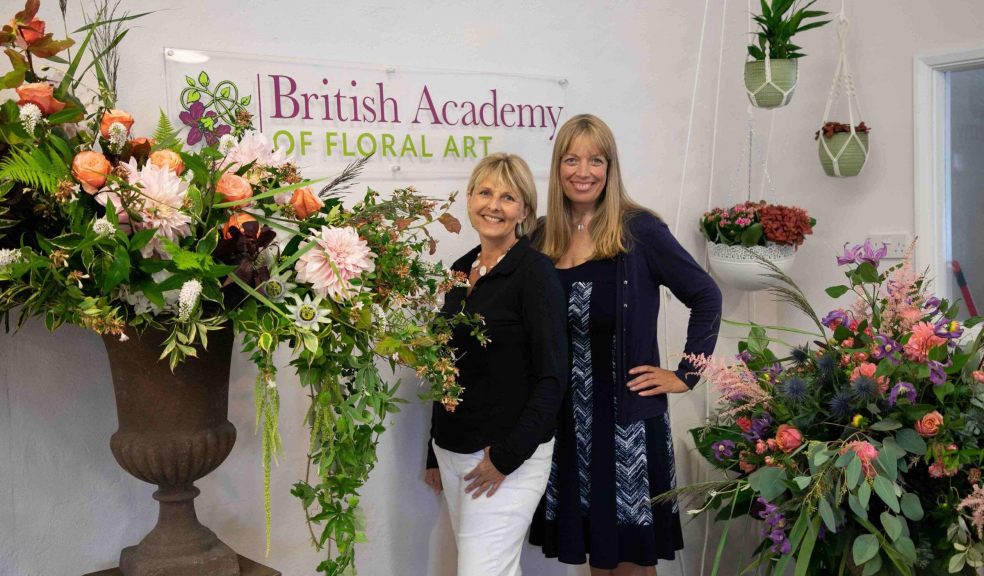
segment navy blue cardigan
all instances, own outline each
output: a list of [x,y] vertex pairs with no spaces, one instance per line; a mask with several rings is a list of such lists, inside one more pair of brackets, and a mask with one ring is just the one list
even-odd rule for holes
[[[673,236],[666,224],[650,212],[637,212],[627,216],[628,252],[617,255],[617,308],[620,312],[616,319],[616,387],[618,396],[617,417],[621,425],[662,415],[668,410],[666,394],[644,397],[627,389],[627,382],[635,377],[628,374],[629,369],[644,364],[660,366],[657,331],[660,302],[660,286],[666,286],[690,311],[684,354],[711,354],[715,346],[721,321],[722,305],[721,292],[714,281]],[[700,380],[687,359],[681,359],[674,373],[692,389]]]

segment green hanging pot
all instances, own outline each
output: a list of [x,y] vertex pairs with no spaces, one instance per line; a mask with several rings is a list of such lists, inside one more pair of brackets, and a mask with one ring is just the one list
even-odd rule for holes
[[754,106],[761,108],[775,108],[787,105],[794,93],[798,80],[798,59],[770,59],[768,63],[771,74],[767,74],[767,62],[763,60],[746,61],[744,72],[744,79],[747,95]]
[[838,132],[829,137],[819,137],[819,156],[820,162],[826,174],[832,177],[850,177],[857,176],[862,170],[866,162],[868,151],[869,134],[864,132]]

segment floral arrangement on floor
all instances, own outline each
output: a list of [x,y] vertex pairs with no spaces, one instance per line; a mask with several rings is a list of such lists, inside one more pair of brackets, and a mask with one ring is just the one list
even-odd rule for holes
[[[901,264],[879,271],[886,250],[867,243],[846,248],[836,262],[846,268],[847,283],[826,289],[831,298],[854,296],[854,301],[819,318],[794,282],[765,260],[761,262],[780,283],[772,292],[808,315],[816,331],[753,325],[736,358],[691,357],[703,378],[720,394],[720,409],[706,426],[690,430],[700,451],[712,465],[726,472],[724,479],[687,487],[661,497],[689,497],[698,501],[694,515],[720,509],[716,518],[726,520],[746,515],[763,521],[760,541],[748,570],[767,567],[769,574],[782,574],[794,564],[796,575],[973,574],[984,564],[984,490],[980,468],[984,452],[984,379],[981,336],[971,337],[969,329],[983,320],[975,316],[962,325],[955,321],[959,305],[936,298],[928,290],[926,276],[913,271],[910,252]],[[782,333],[815,338],[810,344],[793,346],[776,335]],[[720,563],[727,531],[717,551],[716,564]]]
[[700,230],[707,240],[712,243],[733,246],[764,246],[768,243],[797,247],[803,244],[806,235],[812,234],[816,221],[802,208],[771,204],[765,201],[755,202],[748,201],[728,208],[716,208],[700,217]]
[[[311,403],[306,417],[311,433],[307,454],[310,473],[291,490],[303,503],[314,546],[327,552],[317,571],[339,575],[353,566],[354,544],[364,538],[357,494],[376,462],[376,446],[388,414],[398,411],[397,386],[384,380],[378,364],[408,367],[433,386],[425,395],[453,410],[460,399],[452,350],[447,345],[453,324],[470,324],[478,337],[478,318],[438,316],[438,297],[462,280],[423,256],[435,248],[427,226],[437,222],[456,233],[461,227],[447,211],[451,203],[424,198],[411,188],[396,190],[388,199],[371,190],[354,207],[344,207],[340,195],[365,162],[357,162],[320,188],[300,176],[298,166],[279,153],[263,135],[253,132],[247,98],[236,100],[233,111],[225,101],[195,102],[180,116],[188,135],[186,143],[162,111],[153,137],[137,136],[133,116],[116,107],[116,88],[107,78],[108,59],[126,30],[96,46],[95,32],[138,16],[103,19],[75,31],[86,35],[81,43],[54,41],[37,15],[39,1],[31,0],[0,33],[0,39],[14,68],[0,78],[3,87],[15,88],[19,99],[0,104],[0,315],[8,329],[13,315],[17,326],[39,316],[50,330],[69,323],[126,340],[145,329],[168,333],[161,357],[174,365],[207,349],[209,332],[233,327],[258,370],[255,388],[257,426],[262,438],[268,532],[270,463],[281,448],[278,430],[279,390],[273,353],[283,344],[293,350],[291,365]],[[90,74],[95,76],[94,101],[84,105],[80,95]],[[199,94],[210,82],[206,76],[197,80]],[[38,58],[50,59],[52,68],[38,68]],[[80,66],[84,54],[93,56],[87,68]],[[59,57],[74,44],[74,56]],[[204,141],[200,150],[184,147]]]

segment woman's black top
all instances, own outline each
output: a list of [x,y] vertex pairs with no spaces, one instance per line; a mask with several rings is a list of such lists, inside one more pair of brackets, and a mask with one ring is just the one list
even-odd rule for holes
[[[566,299],[552,262],[546,256],[531,248],[528,238],[521,238],[491,270],[476,282],[469,296],[465,287],[455,287],[446,296],[443,313],[452,314],[464,308],[466,313],[482,315],[489,341],[484,348],[465,326],[456,328],[451,343],[457,355],[458,380],[464,388],[461,402],[453,413],[434,402],[431,434],[437,446],[456,453],[473,453],[490,446],[490,461],[502,474],[509,474],[530,457],[539,445],[553,437],[568,378]],[[468,273],[480,250],[477,246],[453,264],[452,270]],[[430,453],[427,467],[436,467],[436,461]]]

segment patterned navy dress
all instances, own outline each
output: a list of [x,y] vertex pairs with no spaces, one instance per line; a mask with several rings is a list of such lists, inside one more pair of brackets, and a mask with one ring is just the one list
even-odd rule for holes
[[556,437],[554,459],[547,490],[534,518],[529,541],[542,547],[545,555],[569,564],[582,564],[589,560],[592,567],[612,570],[623,561],[651,567],[660,559],[673,560],[675,551],[684,548],[676,504],[649,505],[650,497],[675,487],[675,469],[668,415],[619,427],[615,418],[614,369],[615,294],[616,260],[591,260],[574,268],[557,270],[568,296],[568,322],[570,339],[571,379]]

